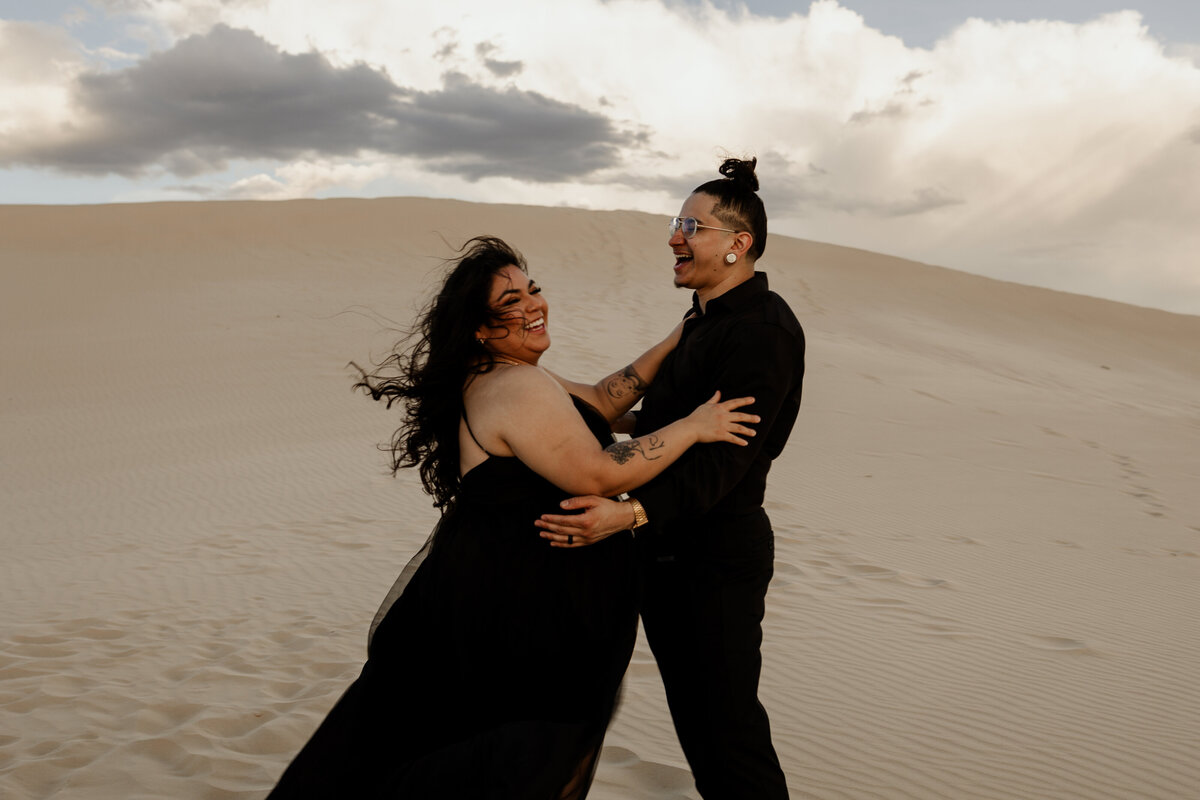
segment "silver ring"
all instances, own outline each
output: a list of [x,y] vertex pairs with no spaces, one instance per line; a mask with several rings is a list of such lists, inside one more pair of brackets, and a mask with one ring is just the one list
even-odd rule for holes
[[568,537],[568,542],[567,540],[568,545],[573,545],[574,536],[569,534]]

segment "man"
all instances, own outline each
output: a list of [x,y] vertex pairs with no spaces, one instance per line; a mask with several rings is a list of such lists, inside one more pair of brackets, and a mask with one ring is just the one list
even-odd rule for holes
[[787,785],[771,741],[768,717],[757,697],[765,594],[773,572],[774,539],[769,519],[762,507],[768,468],[786,444],[800,405],[805,340],[801,326],[783,299],[769,290],[766,275],[754,269],[766,240],[766,215],[757,192],[756,163],[727,159],[720,169],[725,177],[696,187],[671,223],[670,245],[676,258],[674,285],[693,290],[693,307],[677,348],[668,356],[645,394],[633,428],[638,435],[683,416],[718,389],[724,397],[753,396],[756,402],[746,409],[762,418],[748,447],[720,444],[691,448],[674,466],[621,502],[595,497],[570,498],[562,508],[584,513],[542,516],[543,536],[559,546],[583,546],[621,529],[637,528],[648,560],[647,586],[641,614],[647,637],[662,675],[676,731],[701,795],[707,800],[787,798]]

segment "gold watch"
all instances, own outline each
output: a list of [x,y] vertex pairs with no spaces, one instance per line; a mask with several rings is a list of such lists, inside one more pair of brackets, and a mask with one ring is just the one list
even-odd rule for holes
[[635,521],[631,529],[631,531],[648,524],[648,517],[644,508],[637,499],[630,497],[628,501],[634,512]]

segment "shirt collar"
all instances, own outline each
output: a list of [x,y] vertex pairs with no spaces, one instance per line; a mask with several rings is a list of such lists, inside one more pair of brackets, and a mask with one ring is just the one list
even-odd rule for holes
[[[715,311],[725,311],[732,312],[740,310],[746,307],[758,296],[769,291],[768,280],[765,272],[755,271],[754,275],[749,279],[707,302],[707,307],[709,315]],[[697,293],[693,292],[692,301],[692,311],[698,316],[702,315]]]

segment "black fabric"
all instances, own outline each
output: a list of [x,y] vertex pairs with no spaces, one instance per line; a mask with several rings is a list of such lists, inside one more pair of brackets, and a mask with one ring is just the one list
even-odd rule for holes
[[[584,798],[635,640],[640,572],[629,533],[615,535],[594,546],[576,549],[551,548],[532,523],[540,514],[555,510],[565,494],[514,459],[492,456],[464,476],[462,495],[417,557],[422,561],[395,595],[373,634],[365,668],[283,775],[270,798],[519,798]],[[613,441],[603,418],[577,400],[581,413],[602,444]]]
[[637,414],[636,433],[642,435],[684,416],[719,390],[723,400],[752,395],[756,402],[745,409],[762,417],[747,447],[721,443],[694,447],[656,479],[630,493],[645,506],[650,522],[638,531],[648,572],[641,618],[663,680],[677,734],[704,800],[747,798],[778,800],[789,797],[785,777],[772,744],[768,717],[757,696],[761,662],[761,627],[767,590],[773,571],[774,540],[769,519],[762,508],[768,470],[787,442],[800,407],[806,337],[786,302],[770,291],[765,273],[755,273],[754,277],[707,303],[703,315],[693,297],[693,317],[685,323],[680,344],[664,361]]
[[651,526],[638,534],[668,530],[672,520],[694,518],[710,513],[736,515],[751,513],[762,506],[770,462],[780,454],[790,434],[800,406],[804,364],[805,340],[802,328],[784,300],[769,290],[766,274],[758,272],[752,278],[707,303],[706,312],[686,321],[679,346],[667,356],[645,395],[636,418],[635,435],[642,436],[685,416],[719,389],[724,400],[753,395],[756,403],[744,409],[763,418],[746,447],[725,443],[693,447],[660,476],[631,493],[645,506]]
[[767,589],[773,573],[774,541],[767,515],[760,510],[737,520],[725,518],[718,527],[698,526],[688,548],[678,548],[670,555],[650,558],[641,616],[647,638],[661,673],[674,725],[700,794],[707,800],[783,800],[789,796],[785,777],[772,744],[768,716],[757,696],[761,664],[762,621]]
[[[462,417],[464,423],[471,438],[475,443],[486,455],[490,456],[494,455],[479,442],[470,426],[469,420],[464,410]],[[581,399],[580,402],[584,402]]]

